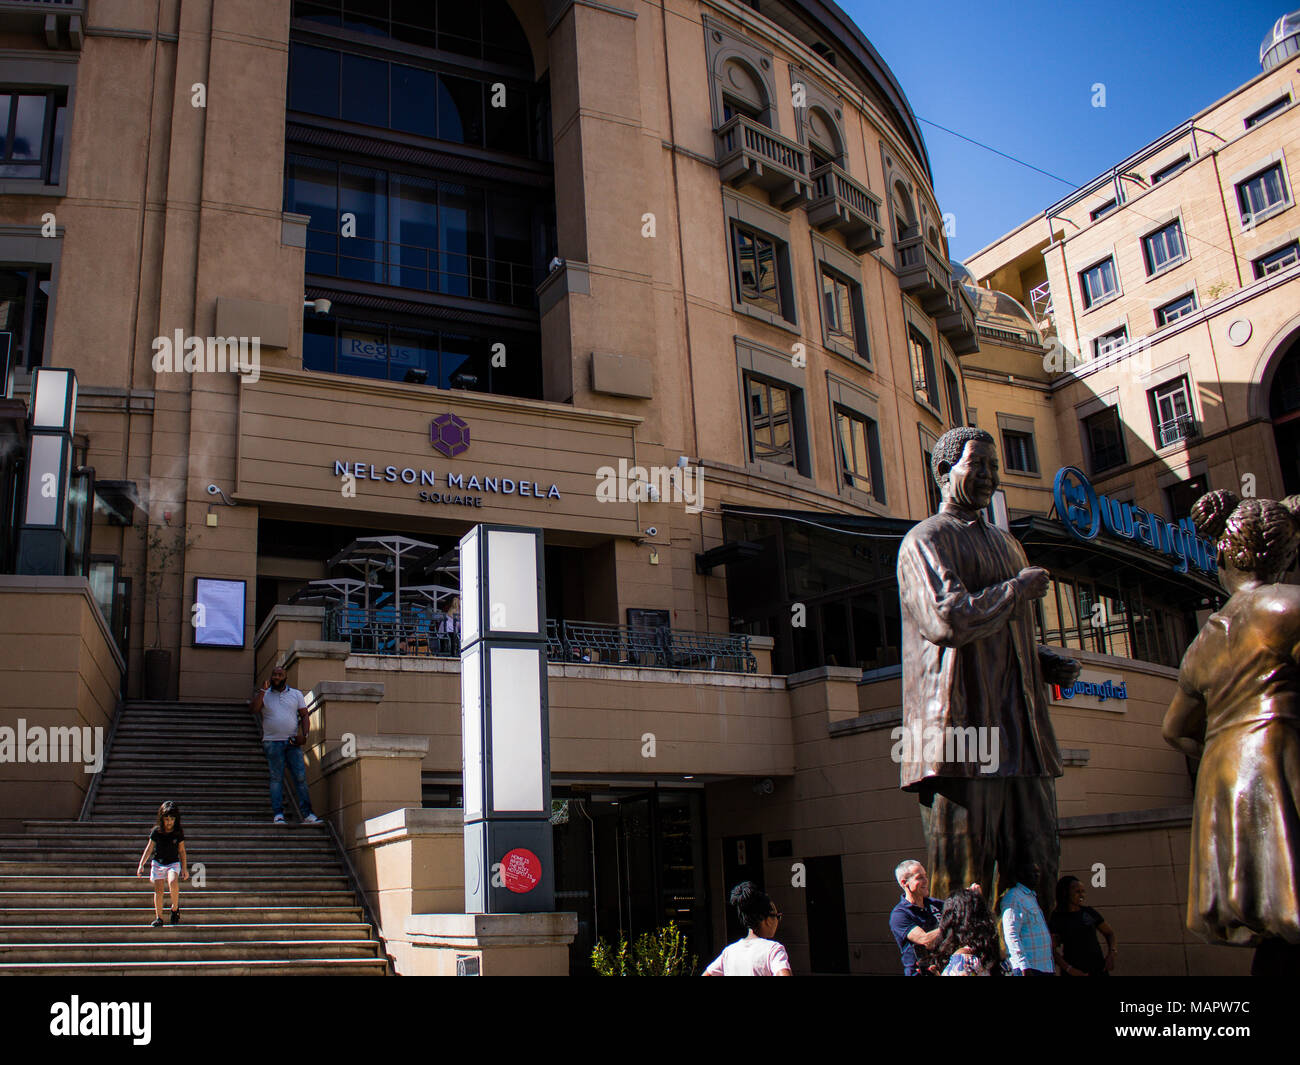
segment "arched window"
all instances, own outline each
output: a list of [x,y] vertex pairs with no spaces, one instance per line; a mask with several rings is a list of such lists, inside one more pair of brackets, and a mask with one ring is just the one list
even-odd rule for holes
[[900,240],[916,235],[916,216],[911,197],[902,181],[898,180],[893,185],[892,198],[895,221],[896,239]]
[[770,104],[761,77],[745,62],[737,58],[727,59],[723,67],[722,90],[723,122],[727,121],[737,114],[742,114],[767,126],[771,127]]
[[844,167],[844,151],[843,142],[834,120],[820,107],[811,107],[808,112],[806,128],[808,145],[813,158],[813,170],[830,162]]

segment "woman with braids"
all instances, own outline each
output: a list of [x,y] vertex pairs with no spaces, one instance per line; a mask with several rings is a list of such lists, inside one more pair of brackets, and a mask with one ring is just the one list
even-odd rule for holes
[[703,976],[792,976],[787,953],[783,945],[770,938],[775,934],[782,915],[767,895],[752,882],[746,881],[736,886],[731,893],[730,904],[734,906],[741,921],[749,931],[747,936],[728,946],[704,971]]
[[997,930],[981,891],[976,887],[956,891],[945,901],[939,926],[940,938],[935,953],[942,962],[946,963],[941,976],[986,976],[1001,972],[999,944]]
[[1187,927],[1213,942],[1257,947],[1252,973],[1300,975],[1300,586],[1276,583],[1289,571],[1300,545],[1300,495],[1278,502],[1260,499],[1240,500],[1228,491],[1214,491],[1198,500],[1191,515],[1199,533],[1217,543],[1220,579],[1230,598],[1207,622],[1182,659],[1178,691],[1166,715],[1162,730],[1167,741],[1200,762],[1196,778]]

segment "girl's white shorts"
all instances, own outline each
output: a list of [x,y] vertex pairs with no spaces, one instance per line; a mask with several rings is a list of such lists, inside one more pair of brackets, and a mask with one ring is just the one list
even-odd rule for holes
[[169,872],[174,872],[179,881],[180,876],[180,861],[164,865],[156,861],[151,859],[150,876],[151,881],[167,881]]

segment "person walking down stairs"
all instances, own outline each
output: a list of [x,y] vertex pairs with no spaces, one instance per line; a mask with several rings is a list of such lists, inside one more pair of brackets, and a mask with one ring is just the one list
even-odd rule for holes
[[170,888],[171,904],[171,925],[180,923],[179,892],[179,880],[189,878],[188,863],[179,808],[174,802],[166,801],[159,808],[156,823],[137,868],[137,878],[143,878],[146,861],[150,862],[150,880],[153,888],[155,919],[150,925],[157,928],[163,925],[163,909],[164,887]]
[[304,695],[300,690],[288,686],[286,670],[277,665],[272,671],[268,685],[255,691],[249,706],[262,722],[263,748],[268,762],[270,795],[275,824],[286,824],[283,809],[283,773],[287,764],[294,782],[304,823],[315,824],[320,819],[312,812],[307,784],[303,748],[306,742],[309,713]]

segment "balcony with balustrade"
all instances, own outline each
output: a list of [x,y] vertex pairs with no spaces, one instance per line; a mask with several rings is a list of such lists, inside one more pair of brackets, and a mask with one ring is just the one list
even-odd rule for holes
[[1183,415],[1160,423],[1157,427],[1157,433],[1158,447],[1163,448],[1182,442],[1194,439],[1199,435],[1199,429],[1195,418],[1190,415]]
[[940,332],[948,339],[954,354],[961,355],[970,354],[979,350],[979,339],[974,302],[962,284],[954,279],[950,287],[950,298],[935,317]]
[[42,33],[50,49],[69,48],[80,51],[84,40],[86,4],[84,0],[0,0],[0,33]]
[[809,150],[794,141],[786,139],[747,115],[737,114],[715,130],[716,161],[722,180],[734,188],[754,185],[767,191],[775,205],[787,209],[798,203],[807,201],[811,194]]
[[933,315],[952,310],[952,303],[955,299],[952,292],[953,279],[948,262],[941,254],[928,244],[919,232],[909,232],[895,243],[896,265],[900,287],[919,301],[927,313]]
[[811,172],[812,200],[805,205],[810,224],[823,231],[836,230],[842,233],[849,249],[856,254],[862,254],[882,245],[883,231],[880,219],[880,199],[852,178],[839,166],[833,163],[826,163]]

